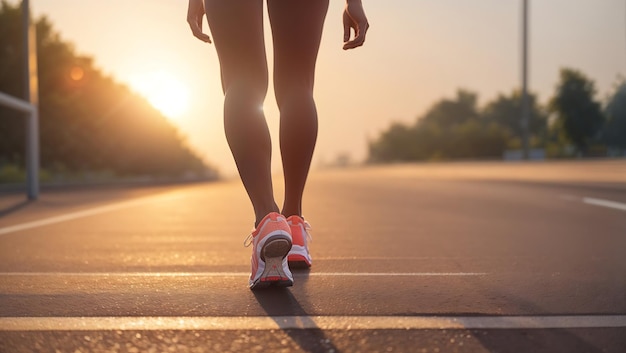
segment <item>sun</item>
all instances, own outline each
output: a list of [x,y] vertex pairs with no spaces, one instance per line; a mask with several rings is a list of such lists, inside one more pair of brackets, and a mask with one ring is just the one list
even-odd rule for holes
[[189,92],[186,86],[172,74],[164,71],[154,71],[132,76],[130,79],[130,84],[133,89],[143,96],[157,109],[167,117],[174,120],[182,118],[189,108]]

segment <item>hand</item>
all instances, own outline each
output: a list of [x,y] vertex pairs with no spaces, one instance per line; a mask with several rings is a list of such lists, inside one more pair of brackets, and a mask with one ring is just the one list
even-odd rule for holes
[[210,37],[202,31],[202,25],[203,17],[205,14],[203,0],[189,0],[188,8],[187,21],[191,29],[193,35],[204,42],[211,43]]
[[[343,48],[344,50],[351,49],[362,46],[365,40],[366,33],[369,28],[369,24],[360,0],[347,0],[346,7],[343,14],[344,34],[344,43]],[[354,30],[354,39],[350,40],[351,30]]]

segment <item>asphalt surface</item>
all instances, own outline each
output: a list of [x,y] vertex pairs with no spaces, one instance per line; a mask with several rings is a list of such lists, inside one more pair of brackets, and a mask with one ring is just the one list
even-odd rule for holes
[[[313,226],[313,269],[295,271],[295,287],[251,292],[247,287],[250,249],[242,246],[252,227],[251,210],[242,186],[236,181],[176,186],[45,191],[38,202],[25,202],[22,195],[0,193],[0,352],[221,352],[228,351],[345,352],[626,352],[626,160],[565,163],[468,163],[357,168],[312,173],[305,198],[305,216]],[[172,318],[161,326],[153,318]]]

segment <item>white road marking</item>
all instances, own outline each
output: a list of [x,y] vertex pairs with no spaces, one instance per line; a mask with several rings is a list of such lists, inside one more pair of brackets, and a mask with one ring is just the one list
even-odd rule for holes
[[585,204],[602,207],[610,208],[619,210],[626,211],[626,203],[608,200],[589,197],[581,197],[567,194],[563,194],[558,196],[563,200],[573,202],[581,202]]
[[304,274],[310,276],[353,276],[360,277],[381,276],[385,277],[387,276],[391,277],[396,276],[414,276],[418,277],[423,276],[484,276],[488,273],[459,272],[427,272],[399,273],[380,273],[370,272],[356,273],[348,272],[326,273],[314,273]]
[[0,331],[71,331],[104,330],[271,330],[282,329],[361,330],[408,329],[418,330],[429,329],[546,329],[626,327],[626,315],[574,315],[572,316],[413,316],[282,316],[268,317],[264,316],[254,317],[245,316],[239,317],[95,317],[6,317],[0,318]]
[[315,261],[352,261],[350,260],[359,261],[411,261],[434,260],[444,260],[457,259],[461,257],[443,257],[421,256],[423,257],[413,256],[386,257],[382,256],[365,256],[361,257],[357,256],[349,256],[343,257],[339,256],[335,257],[319,257],[315,256]]
[[[248,277],[250,272],[0,272],[0,277],[98,277]],[[399,277],[403,276],[414,277],[447,276],[484,276],[488,273],[478,272],[418,272],[402,273],[390,272],[386,273],[370,272],[294,272],[294,276],[299,277],[366,277]]]
[[[163,199],[164,195],[160,195],[156,196],[152,196],[106,205],[84,210],[69,213],[62,215],[50,217],[38,220],[0,228],[0,235],[16,232],[39,227],[58,223],[98,214],[126,208],[150,202],[154,202],[156,198]],[[172,198],[173,196],[168,195],[164,198]]]
[[615,209],[623,211],[626,211],[626,204],[619,202],[601,199],[587,197],[583,197],[583,202],[587,204],[603,207]]

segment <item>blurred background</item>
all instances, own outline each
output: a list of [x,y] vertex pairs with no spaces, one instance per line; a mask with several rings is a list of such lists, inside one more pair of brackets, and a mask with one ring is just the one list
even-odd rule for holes
[[[187,1],[176,0],[90,1],[68,0],[32,0],[31,17],[36,24],[39,76],[42,181],[54,182],[130,178],[209,178],[233,176],[237,173],[223,134],[221,87],[217,57],[213,46],[194,39],[186,22]],[[331,1],[318,62],[316,93],[320,122],[320,133],[313,168],[408,161],[511,160],[521,159],[522,1],[480,0],[421,0],[363,1],[371,24],[365,47],[343,52],[341,15],[344,1]],[[530,1],[529,32],[530,147],[532,159],[625,157],[626,147],[626,0],[552,0]],[[24,91],[20,0],[2,0],[0,7],[0,91],[20,98]],[[0,106],[0,183],[17,183],[24,179],[25,121],[18,112]],[[264,107],[274,140],[274,171],[280,172],[277,137],[278,113],[271,87]],[[268,60],[272,60],[271,38],[266,30]]]

